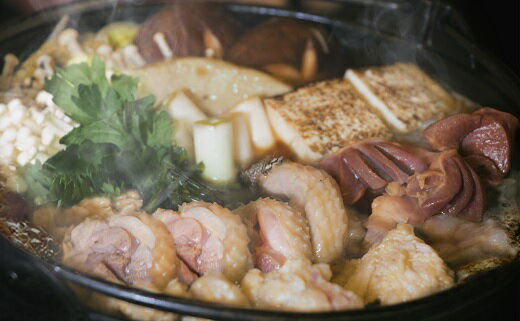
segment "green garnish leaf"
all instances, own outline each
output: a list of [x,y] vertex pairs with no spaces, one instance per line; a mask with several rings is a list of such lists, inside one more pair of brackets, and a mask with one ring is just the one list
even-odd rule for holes
[[72,206],[85,198],[102,195],[112,197],[131,189],[137,190],[143,198],[145,210],[150,212],[159,207],[176,209],[181,203],[196,200],[216,201],[216,191],[199,181],[200,167],[189,163],[185,150],[172,144],[172,123],[166,112],[157,113],[153,110],[154,100],[151,96],[136,100],[137,80],[125,75],[114,75],[109,82],[105,75],[105,64],[95,56],[91,64],[84,63],[57,69],[53,77],[46,81],[45,89],[53,95],[53,101],[64,110],[67,116],[80,124],[59,141],[66,147],[42,164],[29,165],[22,169],[29,187],[28,194],[40,203],[52,203],[58,206]]

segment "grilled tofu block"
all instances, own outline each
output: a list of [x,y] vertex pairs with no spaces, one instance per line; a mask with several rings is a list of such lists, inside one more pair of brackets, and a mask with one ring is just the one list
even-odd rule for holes
[[324,81],[313,84],[274,98],[269,98],[264,101],[272,127],[279,139],[289,147],[299,161],[309,163],[317,161],[322,157],[339,149],[349,143],[372,137],[388,138],[392,135],[389,129],[346,79]]
[[353,70],[349,68],[345,75],[372,106],[385,120],[394,129],[400,132],[410,132],[420,127],[424,122],[439,119],[454,111],[458,104],[455,98],[414,64],[397,63],[397,64]]

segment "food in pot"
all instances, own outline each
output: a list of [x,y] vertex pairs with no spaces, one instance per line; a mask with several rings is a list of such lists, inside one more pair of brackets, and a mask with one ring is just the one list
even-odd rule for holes
[[238,64],[262,69],[290,83],[298,85],[324,77],[330,70],[331,66],[338,63],[337,59],[338,49],[334,38],[323,28],[312,23],[286,18],[274,18],[261,23],[249,30],[240,37],[229,50],[229,59]]
[[[63,28],[17,69],[17,58],[9,56],[1,84],[6,86],[6,101],[0,105],[0,193],[0,231],[33,254],[64,263],[81,272],[154,293],[250,308],[298,311],[336,311],[360,309],[367,305],[390,305],[416,299],[453,287],[475,273],[516,259],[519,252],[518,174],[512,160],[518,120],[515,116],[490,108],[471,107],[459,96],[440,85],[417,66],[407,63],[349,69],[344,79],[328,79],[308,84],[328,73],[323,61],[341,52],[328,42],[329,30],[317,24],[286,19],[264,21],[248,30],[234,29],[235,18],[221,6],[175,4],[140,24],[115,22],[92,34]],[[137,320],[175,320],[179,316],[91,293],[85,300],[91,305]],[[264,37],[271,34],[277,35],[265,40],[274,50],[259,52]],[[335,65],[334,74],[342,74],[345,68]],[[278,27],[290,36],[285,43]],[[295,90],[284,81],[303,86]]]
[[355,309],[363,307],[363,302],[356,294],[337,285],[330,283],[331,273],[329,266],[325,264],[319,264],[311,265],[307,260],[295,260],[287,262],[281,269],[267,273],[263,273],[259,270],[253,269],[247,273],[241,283],[242,288],[254,306],[261,308],[280,309],[292,311],[313,311],[336,310]]
[[147,94],[151,94],[159,101],[176,91],[183,88],[187,89],[193,94],[195,101],[206,114],[214,116],[223,114],[246,98],[257,96],[268,96],[281,94],[291,90],[290,86],[262,72],[215,59],[191,57],[184,57],[149,65],[143,68],[129,71],[140,79],[140,86],[142,91]]
[[351,83],[346,80],[327,80],[300,88],[281,96],[266,99],[265,104],[272,127],[279,140],[285,144],[299,161],[308,163],[318,161],[324,156],[338,150],[347,143],[375,137],[386,138],[391,137],[392,133],[384,123],[356,91]]
[[233,215],[231,211],[214,203],[192,202],[183,204],[179,209],[179,214],[172,211],[159,210],[153,215],[166,225],[175,243],[179,257],[193,273],[201,275],[210,272],[221,272],[229,279],[238,282],[252,265],[251,257],[248,247],[247,229],[238,216]]
[[236,209],[234,213],[239,215],[245,223],[248,228],[248,234],[250,241],[250,246],[254,254],[255,264],[262,272],[270,272],[283,266],[287,260],[304,258],[312,260],[312,247],[310,239],[310,233],[307,220],[301,211],[284,202],[268,198],[263,198],[249,203]]
[[191,56],[198,56],[221,57],[225,54],[227,49],[236,39],[241,29],[241,23],[229,13],[218,6],[198,3],[175,4],[158,12],[142,24],[134,40],[143,58],[149,63],[174,57]]
[[353,260],[347,263],[353,266],[345,268],[351,270],[344,288],[352,291],[361,297],[366,304],[378,300],[383,304],[393,304],[419,298],[453,286],[454,282],[453,273],[432,248],[414,235],[412,225],[401,224],[388,233],[382,241],[373,247],[360,260]]
[[272,196],[288,198],[291,205],[304,212],[310,228],[314,259],[321,263],[330,263],[341,255],[347,241],[346,236],[348,228],[348,219],[347,212],[343,204],[337,183],[325,172],[314,167],[288,161],[274,165],[268,172],[260,174],[257,180],[258,184],[264,192]]
[[439,119],[457,108],[455,98],[414,64],[397,64],[375,68],[369,68],[356,70],[352,69],[347,70],[345,76],[393,129],[404,132],[409,132],[417,128],[426,121]]

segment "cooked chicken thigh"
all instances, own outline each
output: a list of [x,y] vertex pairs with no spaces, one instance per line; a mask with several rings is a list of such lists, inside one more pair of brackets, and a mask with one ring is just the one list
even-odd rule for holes
[[64,263],[78,270],[111,280],[119,280],[128,284],[134,284],[139,283],[152,285],[159,289],[163,289],[176,274],[178,263],[175,253],[175,248],[173,239],[164,225],[159,221],[144,213],[137,213],[133,215],[114,215],[105,220],[87,219],[72,230],[65,238],[63,243]]
[[257,269],[250,270],[242,280],[241,285],[245,293],[255,307],[295,311],[321,311],[355,309],[363,307],[362,300],[354,293],[329,282],[332,275],[328,264],[320,264],[312,265],[306,260],[291,260],[279,269],[268,273],[263,273]]
[[210,272],[221,272],[229,279],[238,282],[252,265],[252,259],[248,247],[248,238],[246,228],[237,215],[215,203],[198,202],[184,203],[179,209],[179,214],[173,211],[161,210],[156,211],[153,215],[165,224],[175,241],[178,256],[190,271],[200,275]]
[[265,192],[271,195],[288,198],[291,205],[304,211],[310,227],[315,262],[328,263],[342,255],[346,245],[348,229],[348,219],[339,188],[334,179],[325,172],[314,167],[288,161],[275,166],[265,174],[260,174],[257,178],[258,183]]
[[352,291],[362,297],[365,303],[369,303],[379,299],[382,304],[395,304],[422,297],[450,287],[454,284],[453,273],[432,248],[414,235],[412,225],[399,224],[396,229],[391,230],[385,237],[382,242],[373,247],[360,260],[353,260],[348,263],[352,272],[348,277],[344,288]]
[[288,260],[302,258],[312,259],[312,246],[310,240],[310,233],[306,218],[302,212],[291,207],[287,203],[267,198],[263,198],[250,203],[235,210],[234,213],[240,215],[248,228],[248,234],[251,240],[250,249],[254,254],[255,266],[263,272],[269,272],[280,267]]

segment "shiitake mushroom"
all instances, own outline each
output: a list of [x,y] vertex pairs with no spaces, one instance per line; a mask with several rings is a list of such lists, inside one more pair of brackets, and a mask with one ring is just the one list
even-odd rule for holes
[[235,63],[265,70],[278,77],[292,84],[297,85],[331,76],[330,72],[331,66],[336,65],[336,54],[337,44],[333,37],[324,28],[317,24],[290,18],[272,18],[252,28],[241,36],[229,51],[228,59]]
[[146,20],[140,28],[134,41],[144,59],[148,63],[159,61],[165,58],[184,56],[207,56],[220,58],[225,54],[225,50],[235,41],[241,30],[241,23],[221,7],[216,5],[197,3],[178,3],[161,10]]

